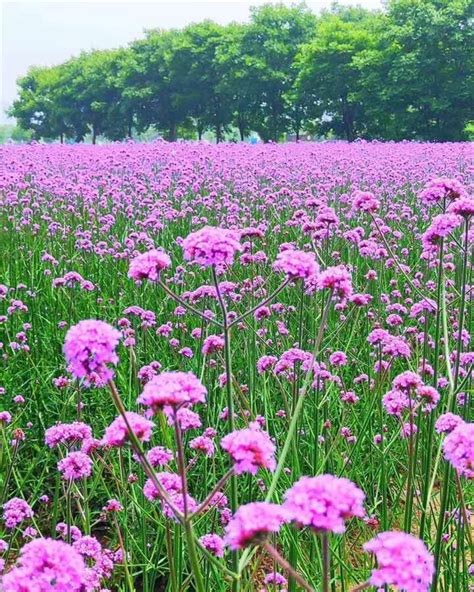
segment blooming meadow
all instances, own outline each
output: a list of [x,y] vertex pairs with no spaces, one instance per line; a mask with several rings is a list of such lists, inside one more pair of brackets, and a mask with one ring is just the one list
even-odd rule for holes
[[99,146],[28,145],[1,148],[5,170],[0,183],[0,430],[0,563],[4,592],[193,591],[400,590],[410,592],[468,590],[473,569],[471,517],[474,470],[474,426],[472,422],[472,251],[474,202],[470,188],[470,148],[467,144],[343,143],[281,145],[128,143]]

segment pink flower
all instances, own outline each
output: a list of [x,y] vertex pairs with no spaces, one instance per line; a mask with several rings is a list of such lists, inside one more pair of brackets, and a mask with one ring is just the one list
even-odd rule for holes
[[289,277],[295,279],[307,279],[316,275],[319,271],[319,266],[316,261],[314,253],[293,249],[285,249],[278,254],[276,260],[273,265],[273,269],[278,272],[283,272]]
[[269,533],[277,533],[280,529],[283,523],[287,521],[287,515],[285,509],[281,506],[276,504],[264,502],[255,502],[241,506],[236,512],[226,527],[224,539],[226,545],[232,550],[236,550],[241,549],[251,544],[258,544],[264,540]]
[[174,407],[184,404],[189,404],[204,403],[206,398],[207,391],[198,378],[191,372],[164,372],[154,377],[144,386],[144,390],[137,400],[137,402],[146,406],[151,407],[153,411],[161,410],[165,405]]
[[146,279],[152,282],[157,282],[161,271],[171,266],[171,260],[169,256],[161,250],[153,249],[145,253],[138,255],[131,260],[128,273],[128,277],[135,280],[141,280]]
[[347,357],[345,353],[341,351],[337,351],[330,355],[329,360],[330,363],[335,366],[345,366],[347,363]]
[[[128,429],[123,417],[120,415],[106,428],[102,442],[103,446],[116,447],[122,447],[129,438]],[[134,412],[126,412],[126,417],[129,425],[132,431],[138,440],[148,442],[151,437],[152,430],[154,426],[153,422]]]
[[204,453],[208,457],[213,457],[215,450],[214,443],[212,439],[202,435],[195,438],[189,442],[189,448],[200,451]]
[[210,533],[200,537],[199,541],[204,548],[217,557],[223,558],[224,554],[224,548],[225,546],[224,539],[218,535],[214,533]]
[[2,578],[2,589],[6,592],[25,592],[30,591],[53,592],[80,592],[86,589],[88,570],[80,554],[72,547],[61,541],[46,538],[33,540],[22,547],[18,561],[18,565]]
[[61,444],[69,445],[76,442],[81,442],[92,438],[92,431],[90,426],[82,422],[74,422],[70,424],[57,424],[47,429],[45,433],[45,442],[51,449]]
[[356,190],[352,197],[353,204],[355,209],[369,213],[373,213],[379,209],[380,205],[379,200],[375,197],[373,193],[366,191],[367,192]]
[[453,431],[446,436],[443,445],[444,456],[456,470],[458,474],[470,479],[474,479],[474,423],[468,423],[462,422]]
[[316,281],[317,290],[331,289],[337,297],[344,301],[352,295],[352,286],[351,275],[347,269],[342,265],[334,267],[330,267],[320,273]]
[[120,332],[105,322],[98,320],[84,320],[69,329],[65,337],[64,350],[65,356],[69,366],[69,370],[76,379],[83,379],[85,384],[102,386],[113,377],[113,372],[106,364],[118,364],[118,357],[115,351],[120,339]]
[[276,464],[274,456],[275,451],[275,447],[268,433],[260,430],[258,425],[251,425],[251,427],[244,429],[232,432],[224,437],[221,441],[221,447],[230,455],[234,462],[236,475],[248,472],[255,475],[259,468],[265,468],[271,471],[275,470]]
[[465,189],[461,183],[457,179],[445,178],[437,178],[429,181],[419,195],[422,201],[428,204],[436,203],[444,198],[454,200],[464,196],[465,194]]
[[457,415],[450,412],[440,415],[435,424],[435,428],[438,433],[449,433],[453,431],[456,427],[464,422],[463,418]]
[[363,505],[365,494],[351,481],[345,478],[340,478],[327,474],[314,477],[303,476],[286,492],[284,505],[293,521],[301,525],[310,527],[316,530],[329,531],[339,534],[345,532],[345,520],[355,516],[361,518],[366,514]]
[[19,525],[21,522],[34,516],[34,512],[28,503],[20,498],[15,497],[12,498],[3,505],[3,518],[6,528],[12,529]]
[[470,197],[462,197],[451,203],[447,208],[447,212],[450,213],[467,218],[474,215],[474,198]]
[[162,466],[166,466],[173,459],[173,455],[172,451],[161,446],[157,446],[149,450],[146,455],[148,460],[153,467]]
[[373,586],[380,587],[386,585],[394,585],[399,591],[410,592],[428,592],[435,572],[434,559],[424,544],[421,540],[407,533],[393,531],[381,533],[363,545],[365,550],[375,555],[379,566],[372,571],[369,583]]
[[192,262],[205,267],[224,264],[229,265],[233,263],[235,253],[241,250],[239,233],[235,231],[226,229],[207,226],[199,230],[190,234],[183,241],[182,245],[185,259]]
[[76,480],[89,477],[92,472],[92,461],[89,456],[88,456],[82,452],[71,452],[63,459],[58,462],[57,468],[62,474],[63,479],[68,480]]

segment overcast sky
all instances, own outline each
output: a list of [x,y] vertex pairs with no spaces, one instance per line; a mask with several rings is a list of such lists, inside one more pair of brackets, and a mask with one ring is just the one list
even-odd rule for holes
[[[223,24],[233,21],[248,21],[249,6],[264,4],[266,0],[256,0],[252,2],[187,0],[164,1],[160,0],[134,2],[113,0],[89,1],[66,0],[45,2],[41,1],[0,0],[2,33],[0,91],[0,122],[4,123],[8,120],[4,112],[16,97],[16,79],[25,74],[30,65],[51,65],[60,63],[83,50],[112,48],[124,45],[142,35],[143,29],[182,27],[187,24],[209,18]],[[380,8],[382,0],[340,0],[340,4],[358,4],[368,8]],[[331,4],[331,0],[307,1],[306,4],[315,12]]]

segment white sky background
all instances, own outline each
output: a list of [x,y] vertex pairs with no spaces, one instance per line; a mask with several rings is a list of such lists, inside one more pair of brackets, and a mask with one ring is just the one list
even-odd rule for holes
[[[124,45],[142,36],[143,29],[160,28],[180,28],[188,24],[209,18],[223,25],[232,21],[244,22],[248,20],[250,6],[264,4],[267,0],[255,0],[250,3],[230,0],[154,0],[133,2],[129,0],[87,1],[68,0],[44,2],[37,0],[0,0],[1,41],[0,102],[0,123],[8,122],[5,111],[16,97],[16,79],[25,74],[31,65],[47,66],[60,63],[83,50],[113,48]],[[383,0],[339,0],[340,5],[358,4],[368,8],[380,8]],[[331,0],[306,1],[306,4],[315,12],[331,5]]]

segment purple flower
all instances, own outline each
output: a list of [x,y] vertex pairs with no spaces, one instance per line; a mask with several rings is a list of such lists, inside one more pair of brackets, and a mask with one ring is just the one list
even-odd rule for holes
[[89,456],[88,456],[82,452],[71,452],[63,459],[58,462],[57,468],[62,474],[63,479],[68,480],[76,480],[86,478],[90,476],[92,472],[92,461]]
[[171,266],[171,260],[169,256],[161,250],[153,249],[145,253],[138,255],[131,260],[128,273],[128,277],[135,280],[141,280],[146,279],[152,282],[157,282],[161,271]]
[[449,433],[453,431],[456,427],[464,422],[463,418],[457,415],[450,412],[440,415],[435,424],[435,428],[438,433]]
[[352,198],[354,208],[358,210],[370,213],[377,211],[380,206],[379,200],[375,197],[373,193],[366,191],[367,192],[356,190],[353,195]]
[[273,269],[278,272],[284,272],[289,278],[296,279],[301,279],[305,280],[318,274],[319,270],[319,266],[316,262],[316,259],[314,253],[293,249],[285,249],[278,254],[276,260],[273,265]]
[[204,548],[217,557],[223,558],[224,554],[225,543],[223,538],[218,535],[214,533],[210,533],[200,537],[199,541]]
[[190,234],[183,241],[182,245],[185,259],[192,262],[205,267],[225,264],[230,266],[233,262],[235,253],[241,250],[239,233],[235,231],[226,229],[207,226],[199,230]]
[[[102,441],[102,445],[110,447],[122,447],[129,438],[129,432],[124,419],[120,414],[106,429]],[[153,422],[134,412],[126,412],[125,414],[129,425],[136,438],[140,441],[148,442],[151,437],[152,430],[154,426]]]
[[154,377],[144,386],[144,390],[137,400],[138,403],[152,408],[153,412],[161,409],[165,406],[175,407],[184,404],[189,404],[204,403],[206,398],[207,391],[198,378],[191,372],[164,372]]
[[347,269],[341,265],[334,267],[330,267],[320,273],[316,281],[317,290],[331,289],[338,298],[343,301],[350,297],[352,294],[352,286],[351,275]]
[[345,478],[340,478],[327,474],[313,477],[305,476],[299,479],[285,494],[284,506],[292,520],[301,525],[310,527],[318,531],[331,531],[341,535],[345,530],[345,520],[355,516],[361,518],[365,516],[363,504],[366,495],[351,481]]
[[285,510],[282,506],[276,504],[264,502],[255,502],[241,506],[232,518],[226,528],[224,540],[226,545],[232,550],[236,550],[241,549],[251,544],[257,544],[262,541],[271,533],[277,533],[280,529],[283,523],[287,521],[287,514]]
[[98,320],[84,320],[69,329],[65,337],[64,352],[71,374],[77,379],[83,379],[85,384],[102,386],[112,379],[114,374],[107,364],[118,364],[118,357],[115,351],[120,339],[120,332],[105,322]]
[[18,561],[18,565],[2,578],[2,589],[6,592],[23,592],[30,591],[53,592],[80,592],[86,588],[89,574],[81,555],[72,547],[61,541],[46,538],[33,540],[22,547]]
[[3,506],[3,518],[6,528],[12,529],[19,525],[21,522],[34,516],[34,512],[27,502],[17,497],[15,497],[6,502]]
[[396,586],[398,590],[406,592],[428,592],[435,572],[434,559],[424,544],[421,540],[407,533],[393,531],[381,533],[363,545],[365,550],[375,555],[379,566],[372,571],[369,583],[373,586],[380,587],[386,585]]
[[275,446],[267,432],[261,431],[258,425],[255,424],[248,428],[232,432],[224,437],[221,441],[221,447],[233,458],[236,475],[248,472],[255,475],[259,468],[265,468],[271,471],[275,470],[276,464],[274,456],[275,450]]
[[474,479],[474,423],[466,423],[462,422],[452,431],[446,437],[443,444],[444,456],[456,470],[458,474],[470,479]]

